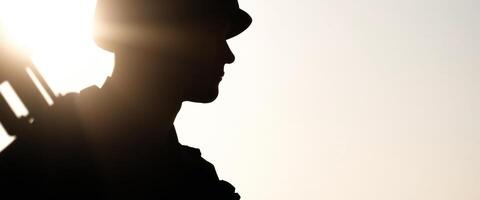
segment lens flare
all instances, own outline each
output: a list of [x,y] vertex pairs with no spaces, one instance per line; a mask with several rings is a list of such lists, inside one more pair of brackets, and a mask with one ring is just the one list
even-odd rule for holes
[[90,85],[101,85],[105,79],[113,70],[113,55],[110,53],[99,48],[94,42],[92,36],[92,31],[96,0],[44,0],[40,1],[36,0],[0,0],[0,23],[3,27],[4,34],[10,42],[19,47],[30,55],[33,62],[46,79],[53,91],[57,94],[64,94],[70,92],[78,91]]

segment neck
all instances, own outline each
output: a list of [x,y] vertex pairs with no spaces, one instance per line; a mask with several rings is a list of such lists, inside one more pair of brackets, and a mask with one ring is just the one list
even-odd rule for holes
[[[176,93],[172,86],[168,84],[168,77],[162,77],[161,74],[149,74],[153,77],[144,77],[148,75],[142,74],[142,70],[149,63],[137,57],[129,56],[122,57],[118,56],[116,58],[115,71],[105,85],[103,89],[114,96],[117,105],[122,107],[118,109],[124,110],[128,113],[133,113],[141,117],[133,120],[142,120],[141,124],[148,123],[153,124],[158,127],[158,125],[165,127],[170,127],[172,126],[179,111],[181,109],[182,101]],[[166,84],[153,84],[150,80],[165,80]],[[150,120],[145,121],[146,117],[148,119],[155,119],[150,122]],[[126,116],[133,118],[133,116]]]

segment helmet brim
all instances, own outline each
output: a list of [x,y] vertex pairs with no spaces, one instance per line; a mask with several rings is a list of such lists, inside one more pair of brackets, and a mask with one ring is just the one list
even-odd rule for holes
[[245,31],[251,24],[252,23],[252,19],[250,15],[244,11],[240,9],[239,9],[231,15],[231,26],[230,30],[227,35],[227,39],[233,38],[234,37]]
[[[97,22],[96,25],[97,27],[94,33],[94,39],[97,45],[102,48],[108,51],[114,52],[116,48],[118,48],[132,43],[133,39],[141,37],[142,34],[139,29],[135,29],[135,27],[127,27],[117,26],[110,24],[105,27],[101,28],[102,24]],[[244,11],[240,9],[236,9],[235,11],[230,13],[228,17],[231,23],[230,28],[227,33],[226,38],[229,39],[234,37],[245,31],[252,23],[252,19],[249,14]],[[123,32],[127,32],[128,34],[134,33],[132,37],[127,38],[132,41],[128,42],[124,37],[118,36]],[[103,31],[97,31],[101,29]]]

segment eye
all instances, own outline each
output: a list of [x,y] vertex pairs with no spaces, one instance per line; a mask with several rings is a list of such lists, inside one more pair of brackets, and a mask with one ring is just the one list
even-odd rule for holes
[[217,24],[219,31],[224,35],[222,36],[226,36],[230,28],[231,24],[228,20],[222,20]]
[[222,36],[222,37],[226,36],[230,26],[230,22],[228,20],[220,18],[214,18],[216,19],[209,20],[209,22],[205,24],[206,32],[217,36]]

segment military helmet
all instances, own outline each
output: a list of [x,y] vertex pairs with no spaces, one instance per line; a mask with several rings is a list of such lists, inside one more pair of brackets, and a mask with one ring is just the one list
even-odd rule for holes
[[187,22],[191,20],[200,19],[207,17],[223,17],[231,22],[229,30],[227,34],[227,39],[236,36],[248,28],[252,22],[252,18],[244,11],[240,9],[237,0],[98,0],[95,15],[95,29],[94,38],[97,44],[105,50],[112,51],[118,46],[124,44],[135,43],[136,39],[148,37],[148,34],[158,38],[158,31],[162,31],[162,27],[174,24]]

